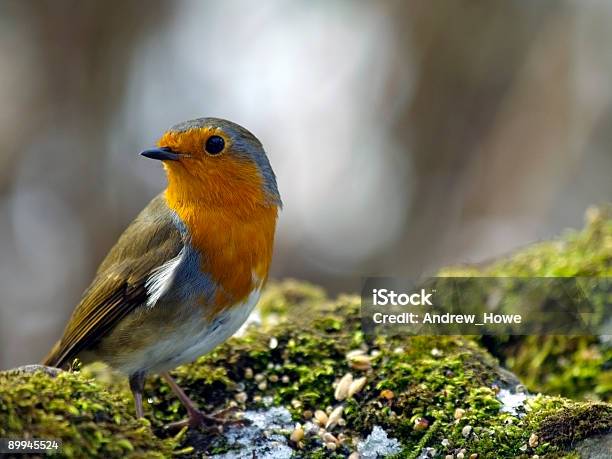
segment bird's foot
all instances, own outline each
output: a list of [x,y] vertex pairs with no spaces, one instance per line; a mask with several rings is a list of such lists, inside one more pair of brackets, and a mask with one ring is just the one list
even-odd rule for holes
[[225,426],[238,425],[245,425],[249,423],[249,420],[238,418],[230,418],[226,416],[236,410],[236,407],[231,407],[216,412],[210,415],[202,412],[199,410],[190,410],[187,418],[180,421],[170,423],[165,426],[165,430],[176,430],[188,426],[191,428],[197,428],[201,426],[204,426],[211,430],[221,433]]

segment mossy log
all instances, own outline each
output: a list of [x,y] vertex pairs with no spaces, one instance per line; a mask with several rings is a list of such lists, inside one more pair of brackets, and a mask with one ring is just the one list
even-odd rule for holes
[[[145,420],[135,420],[132,400],[124,379],[97,365],[68,372],[29,367],[0,373],[0,438],[53,438],[63,440],[62,457],[321,457],[416,457],[491,458],[520,457],[608,457],[612,433],[612,406],[605,401],[610,395],[610,349],[596,338],[564,338],[561,350],[573,345],[571,354],[559,354],[555,344],[541,357],[543,338],[486,342],[480,338],[455,336],[366,337],[361,330],[359,296],[347,295],[330,300],[320,288],[295,281],[270,284],[259,307],[260,323],[252,324],[241,336],[235,337],[195,363],[177,368],[172,374],[204,410],[211,412],[231,407],[249,421],[247,425],[226,428],[222,435],[209,429],[184,429],[177,433],[164,431],[164,424],[184,418],[185,412],[164,381],[152,376],[146,386]],[[586,230],[569,234],[562,240],[533,246],[489,267],[447,270],[444,274],[455,274],[516,275],[609,275],[612,257],[612,222],[600,211],[593,211]],[[502,367],[490,350],[519,373],[519,378]],[[529,354],[539,362],[540,373],[529,364]],[[587,393],[601,400],[578,400]],[[553,362],[562,355],[569,363]],[[518,380],[528,381],[526,389]],[[560,392],[573,398],[555,396]]]

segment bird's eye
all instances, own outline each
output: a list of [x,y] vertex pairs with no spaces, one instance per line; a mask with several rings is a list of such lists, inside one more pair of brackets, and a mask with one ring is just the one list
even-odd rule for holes
[[225,146],[225,142],[223,138],[217,135],[213,135],[207,139],[205,145],[205,149],[208,154],[212,155],[216,155],[222,152]]

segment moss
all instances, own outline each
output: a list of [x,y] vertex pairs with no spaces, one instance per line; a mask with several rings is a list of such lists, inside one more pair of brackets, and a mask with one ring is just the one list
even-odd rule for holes
[[[553,442],[557,445],[570,446],[578,441],[600,434],[610,432],[612,423],[612,406],[601,402],[579,403],[573,403],[563,399],[555,398],[545,399],[544,404],[533,411],[530,419],[537,431],[540,439],[545,442]],[[540,401],[536,401],[531,404],[533,408]]]
[[[604,402],[577,402],[564,398],[542,395],[528,399],[524,413],[507,412],[498,392],[516,387],[518,380],[503,368],[477,337],[444,336],[368,337],[361,330],[359,297],[347,294],[331,301],[320,288],[292,281],[271,284],[262,302],[263,325],[250,327],[244,335],[230,340],[194,363],[177,368],[172,374],[204,411],[212,412],[234,406],[240,410],[266,409],[269,404],[288,408],[294,422],[309,425],[313,412],[343,406],[342,422],[328,429],[340,442],[332,453],[316,428],[297,444],[291,443],[299,457],[347,457],[356,447],[377,425],[402,444],[401,457],[418,457],[427,448],[435,448],[437,456],[478,453],[480,457],[577,457],[572,448],[581,441],[612,430],[612,407]],[[155,376],[147,379],[145,411],[148,421],[133,419],[133,404],[125,381],[99,366],[54,376],[43,373],[0,373],[0,436],[61,438],[64,442],[66,457],[96,456],[101,457],[199,457],[231,451],[236,446],[205,429],[184,430],[175,436],[161,428],[165,423],[181,419],[186,413],[164,382]],[[593,337],[514,341],[501,340],[488,346],[517,368],[533,359],[524,374],[532,387],[556,388],[553,393],[573,384],[576,392],[607,394],[606,380],[601,377],[608,354]],[[579,253],[574,261],[563,264],[565,272],[592,272],[608,259],[595,249],[588,235],[598,238],[604,254],[609,247],[609,224],[600,218],[582,233],[571,233],[563,243],[542,244],[517,255],[517,270],[526,273],[536,265],[532,257],[541,257],[547,272],[555,272],[552,259]],[[366,380],[362,388],[346,400],[336,401],[335,384],[348,373]],[[561,372],[559,360],[570,353],[569,361],[580,363],[573,377],[569,367]],[[499,273],[512,269],[511,261],[498,261]],[[517,354],[510,360],[510,349]]]
[[[175,374],[180,383],[185,384],[201,405],[213,411],[230,405],[237,390],[247,393],[246,408],[262,407],[261,400],[269,397],[274,404],[287,407],[297,422],[306,423],[305,414],[339,405],[334,396],[334,384],[349,371],[356,378],[364,376],[368,379],[364,388],[350,399],[343,401],[345,426],[332,429],[334,434],[342,433],[348,440],[331,455],[316,436],[305,440],[302,451],[308,457],[344,457],[356,449],[349,439],[366,437],[376,424],[402,442],[404,457],[416,457],[426,447],[433,447],[446,454],[454,454],[463,449],[471,453],[478,452],[483,457],[511,457],[534,454],[565,455],[568,444],[566,435],[547,435],[560,416],[573,427],[573,442],[596,432],[580,429],[580,416],[566,417],[567,413],[587,412],[597,420],[599,431],[612,428],[607,411],[598,411],[590,403],[572,403],[565,399],[538,396],[529,406],[531,411],[524,416],[504,412],[496,395],[500,388],[514,386],[517,380],[499,367],[496,360],[481,347],[476,338],[450,336],[430,337],[378,337],[371,341],[360,333],[359,297],[344,296],[335,301],[324,300],[310,315],[312,320],[301,320],[297,327],[291,317],[265,330],[253,329],[245,337],[232,340],[192,365],[181,368]],[[157,419],[175,419],[177,414],[169,406],[182,410],[167,391],[156,382],[148,387],[154,393],[152,410]],[[535,447],[529,447],[530,435],[539,432],[543,440]],[[211,386],[211,369],[227,367],[227,372],[218,374]],[[454,419],[457,408],[465,410],[460,419]],[[283,295],[283,284],[275,285],[278,295]],[[472,431],[466,437],[464,428],[469,425]]]
[[[355,440],[366,437],[377,424],[402,443],[404,457],[415,457],[428,446],[446,454],[455,454],[460,450],[498,457],[513,457],[525,454],[562,454],[568,446],[579,439],[612,428],[609,405],[571,402],[561,398],[539,397],[530,402],[531,410],[523,417],[505,412],[496,395],[500,388],[513,386],[517,382],[499,367],[495,359],[483,349],[475,338],[450,336],[430,337],[378,337],[370,340],[360,332],[359,297],[343,296],[334,301],[324,299],[297,327],[291,316],[268,328],[252,328],[242,337],[233,339],[193,364],[180,367],[172,373],[204,410],[211,412],[236,404],[240,408],[256,409],[263,407],[266,399],[288,408],[296,422],[306,423],[305,413],[340,405],[334,396],[334,383],[348,372],[367,379],[364,388],[343,402],[343,425],[331,429],[334,435],[343,434],[347,439],[331,454],[316,435],[305,438],[300,451],[307,457],[345,457],[355,450]],[[96,367],[79,372],[61,373],[55,378],[40,372],[29,374],[3,373],[0,378],[2,390],[0,417],[0,435],[62,438],[66,447],[63,454],[68,457],[82,455],[112,457],[148,455],[154,450],[163,456],[199,457],[203,453],[219,453],[231,448],[206,431],[192,430],[174,438],[161,429],[162,424],[184,417],[184,410],[160,378],[150,378],[146,387],[146,413],[151,422],[134,420],[132,401],[123,380],[118,382]],[[543,440],[535,447],[526,447],[533,432]],[[247,394],[246,401],[235,401],[238,392]],[[283,283],[274,288],[283,296]],[[98,374],[98,381],[89,378],[89,374]],[[465,410],[457,418],[457,409]]]
[[282,283],[274,282],[270,282],[263,293],[259,302],[258,309],[266,322],[273,323],[281,319],[291,313],[297,310],[319,305],[326,300],[326,296],[325,292],[321,287],[305,282],[292,279],[286,279]]
[[31,373],[17,372],[0,372],[0,438],[40,438],[62,440],[62,455],[66,457],[104,457],[111,458],[134,457],[166,457],[176,448],[172,438],[161,440],[153,434],[148,421],[135,419],[133,415],[133,403],[128,393],[107,391],[103,385],[78,373],[61,372],[55,377],[41,371]]
[[[594,336],[535,336],[507,337],[485,337],[482,343],[523,381],[531,391],[561,395],[577,399],[582,398],[612,400],[612,346]],[[580,231],[569,231],[560,239],[532,245],[504,258],[484,266],[465,266],[442,269],[440,276],[524,277],[546,277],[551,276],[566,277],[603,278],[612,276],[612,207],[590,208],[586,214],[586,227]],[[590,296],[603,320],[609,315],[610,291],[605,291],[602,297]],[[512,295],[511,287],[503,294]]]
[[483,266],[467,266],[446,268],[440,271],[440,275],[467,276],[474,275],[508,277],[576,277],[612,277],[612,205],[599,208],[591,208],[586,213],[585,219],[586,225],[584,229],[580,231],[570,230],[560,239],[533,244],[511,255]]

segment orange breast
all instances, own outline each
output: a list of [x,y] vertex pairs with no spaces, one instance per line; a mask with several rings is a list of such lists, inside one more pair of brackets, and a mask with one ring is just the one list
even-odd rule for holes
[[266,282],[271,261],[278,208],[273,205],[265,204],[257,171],[252,170],[253,183],[244,183],[237,189],[224,173],[232,174],[231,167],[255,167],[243,164],[235,165],[227,163],[228,171],[210,171],[214,176],[201,175],[198,181],[182,166],[176,166],[168,171],[169,185],[165,194],[168,204],[178,215],[189,231],[192,246],[201,253],[201,270],[212,278],[219,287],[212,304],[206,304],[203,297],[202,302],[207,315],[212,316],[245,300],[254,288],[260,288]]

